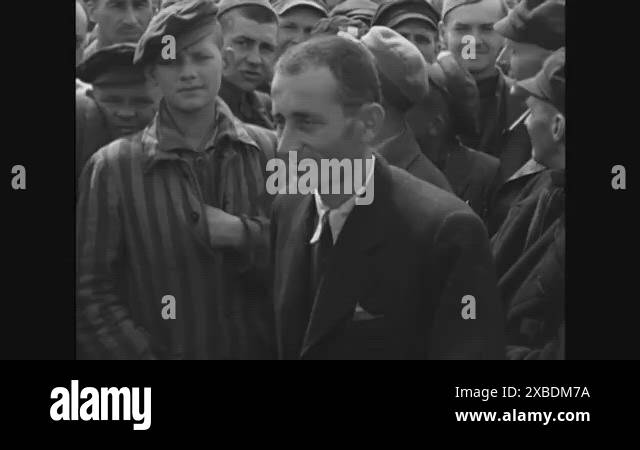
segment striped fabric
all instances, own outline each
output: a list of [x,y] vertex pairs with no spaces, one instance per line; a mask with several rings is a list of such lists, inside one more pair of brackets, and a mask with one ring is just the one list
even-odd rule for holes
[[[254,359],[274,357],[272,310],[264,276],[268,259],[268,218],[269,199],[265,192],[265,157],[239,120],[234,118],[225,102],[217,99],[215,131],[201,151],[190,149],[174,126],[163,103],[153,122],[143,131],[113,142],[97,152],[84,168],[80,182],[77,215],[77,337],[79,358],[102,359]],[[214,249],[210,246],[204,204],[220,208],[243,219],[248,243],[242,250]],[[175,299],[175,319],[165,319],[162,314],[165,296]]]

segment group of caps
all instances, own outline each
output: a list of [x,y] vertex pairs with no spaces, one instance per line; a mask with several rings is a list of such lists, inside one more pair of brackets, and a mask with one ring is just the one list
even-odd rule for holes
[[[96,88],[112,85],[136,85],[144,82],[144,63],[159,56],[164,44],[163,37],[168,34],[176,37],[201,27],[233,8],[248,5],[259,5],[272,11],[280,18],[296,8],[311,8],[327,19],[319,25],[329,32],[346,31],[358,38],[373,53],[383,84],[383,97],[385,93],[384,83],[388,85],[401,103],[420,103],[431,91],[447,98],[457,131],[463,133],[477,130],[477,90],[470,74],[462,69],[450,52],[441,52],[434,58],[417,47],[394,30],[411,21],[416,21],[437,33],[439,23],[455,8],[481,0],[444,0],[441,11],[425,0],[392,0],[379,4],[370,0],[347,0],[338,4],[329,11],[323,0],[281,0],[271,3],[266,0],[165,0],[137,44],[129,43],[111,45],[92,54],[77,69],[78,78]],[[494,29],[512,41],[533,44],[548,50],[556,50],[564,45],[564,6],[559,10],[556,3],[539,0],[521,0],[505,17],[494,25]],[[564,113],[564,49],[560,48],[548,59],[537,76],[516,84],[528,94],[549,102]]]

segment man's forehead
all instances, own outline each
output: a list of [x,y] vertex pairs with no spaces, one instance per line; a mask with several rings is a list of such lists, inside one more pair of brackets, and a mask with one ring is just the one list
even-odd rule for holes
[[301,5],[292,8],[281,15],[281,19],[286,19],[291,20],[295,19],[302,20],[306,19],[313,20],[319,20],[324,17],[320,12],[313,8],[305,5]]
[[272,86],[272,97],[285,96],[297,104],[296,98],[300,100],[300,103],[305,103],[312,99],[317,99],[331,100],[335,98],[338,86],[336,79],[327,67],[314,67],[310,66],[295,74],[283,73],[279,71],[275,75]]
[[503,5],[502,0],[483,0],[477,3],[471,3],[460,6],[448,13],[448,21],[451,22],[474,23],[489,23],[494,22],[504,17],[506,12]]
[[[254,37],[269,37],[264,35],[265,32],[273,31],[276,35],[278,26],[276,22],[266,23],[261,23],[240,15],[236,15],[233,19],[233,24],[231,30],[236,33],[240,32],[246,35],[250,35]],[[236,11],[231,11],[228,13],[233,13]]]
[[151,89],[148,83],[134,83],[132,84],[126,84],[102,85],[93,87],[94,91],[103,95],[115,95],[113,94],[130,96],[151,97],[150,93]]
[[401,22],[397,25],[392,28],[397,31],[402,30],[411,30],[415,32],[421,32],[427,34],[433,34],[438,32],[430,26],[424,21],[417,19],[409,19]]

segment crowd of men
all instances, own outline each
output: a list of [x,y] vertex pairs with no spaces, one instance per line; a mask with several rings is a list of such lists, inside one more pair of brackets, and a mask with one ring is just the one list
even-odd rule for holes
[[[76,0],[77,343],[78,359],[564,359],[565,152],[565,0],[89,0]],[[362,192],[273,193],[267,189],[268,162],[274,158],[285,160],[291,151],[313,160],[372,160]],[[376,191],[371,204],[358,204],[357,198],[370,189]]]

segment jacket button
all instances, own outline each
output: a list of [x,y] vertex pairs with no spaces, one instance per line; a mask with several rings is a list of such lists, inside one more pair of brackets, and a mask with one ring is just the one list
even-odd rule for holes
[[199,219],[199,215],[196,211],[192,211],[191,216],[191,218],[193,222],[197,222]]

